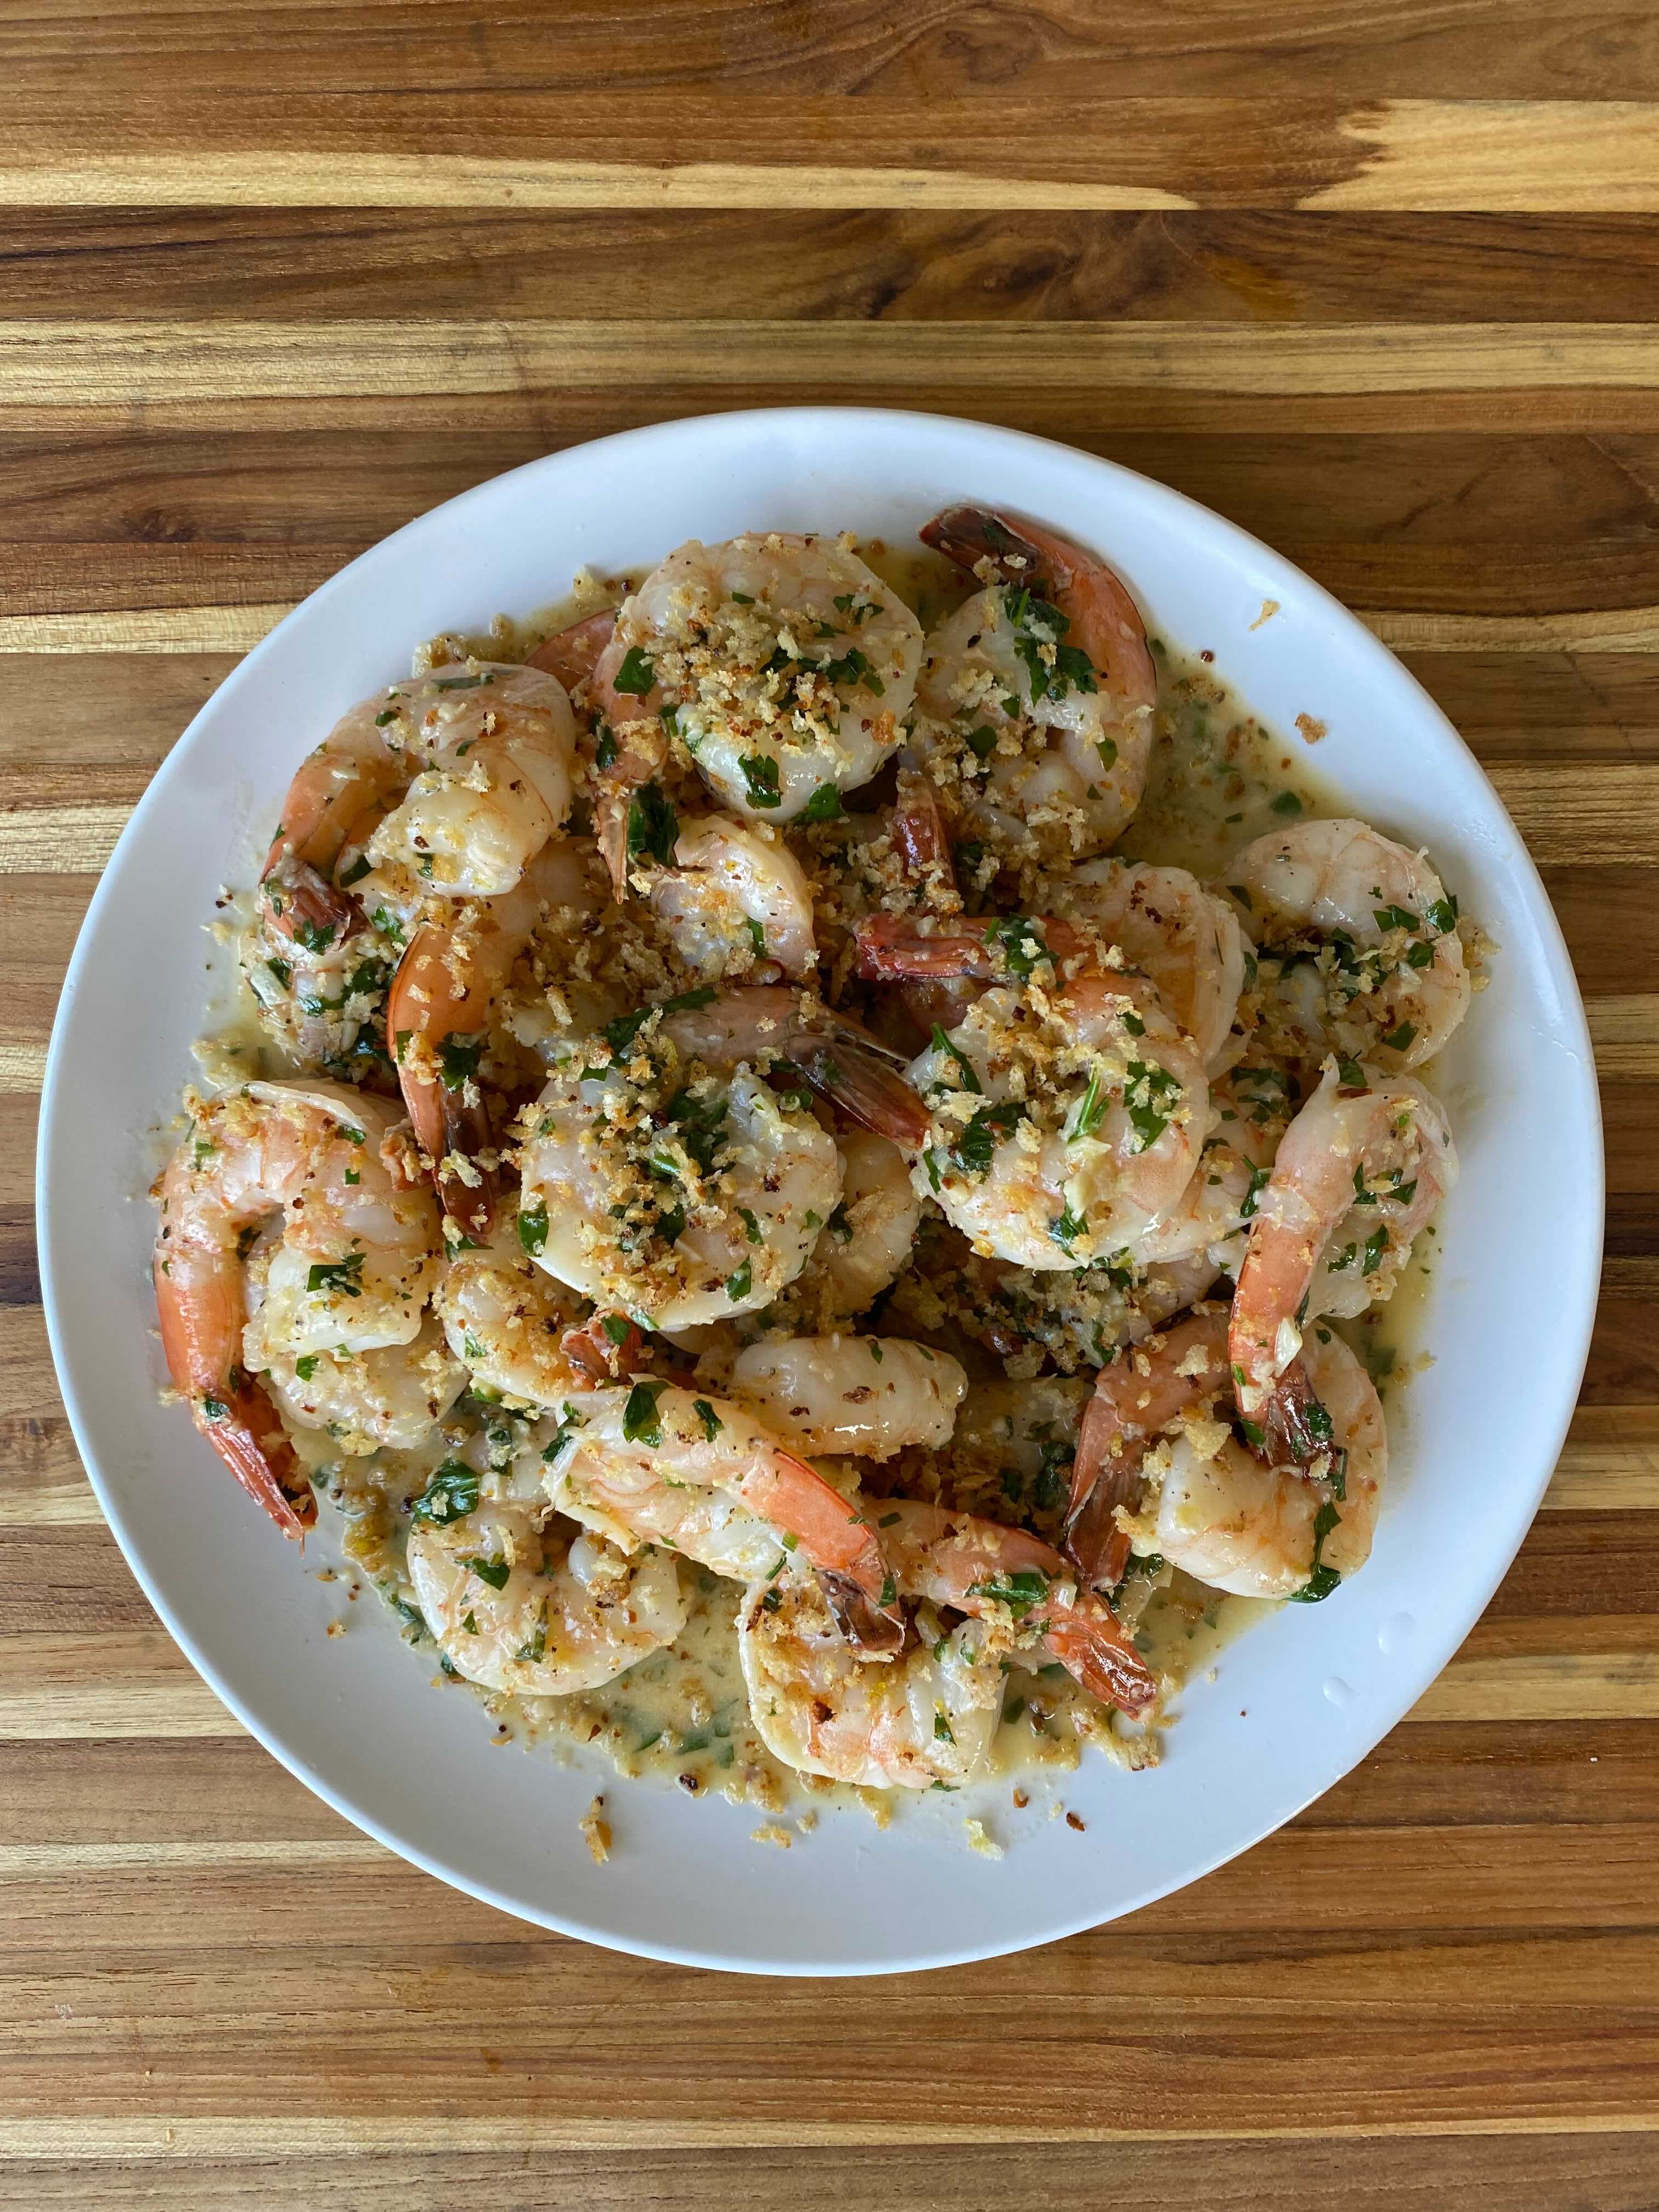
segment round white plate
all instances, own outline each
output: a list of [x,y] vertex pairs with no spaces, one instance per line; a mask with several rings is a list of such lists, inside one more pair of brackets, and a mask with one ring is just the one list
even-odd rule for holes
[[[76,1439],[113,1532],[161,1618],[218,1696],[290,1771],[361,1827],[439,1877],[527,1920],[638,1954],[724,1968],[795,1973],[863,1973],[968,1960],[1064,1936],[1168,1893],[1261,1838],[1346,1772],[1410,1707],[1462,1641],[1519,1547],[1555,1462],[1583,1370],[1597,1283],[1602,1198],[1600,1123],[1585,1020],[1559,929],[1522,842],[1474,759],[1420,688],[1347,612],[1286,562],[1200,507],[1124,469],[996,428],[898,412],[810,409],[682,420],[578,447],[488,483],[411,523],[317,591],[236,669],[173,749],[120,840],[83,926],[54,1026],[43,1105],[39,1179],[41,1270],[52,1344]],[[430,1688],[431,1663],[402,1645],[371,1590],[354,1606],[277,1534],[195,1435],[183,1410],[158,1403],[147,1187],[204,1023],[214,900],[222,884],[248,885],[296,762],[350,702],[405,673],[418,641],[556,598],[580,565],[617,572],[680,543],[764,527],[854,531],[902,543],[939,507],[964,497],[1028,512],[1104,553],[1133,586],[1156,632],[1215,659],[1255,711],[1287,734],[1304,714],[1328,726],[1315,763],[1368,818],[1431,852],[1465,911],[1497,942],[1492,978],[1448,1055],[1442,1078],[1462,1159],[1425,1326],[1436,1359],[1393,1410],[1390,1491],[1369,1566],[1322,1606],[1285,1608],[1224,1650],[1217,1680],[1190,1685],[1158,1770],[1128,1776],[1091,1755],[1059,1792],[1085,1831],[991,1793],[986,1819],[1007,1855],[996,1861],[964,1848],[962,1798],[936,1799],[883,1834],[861,1815],[831,1816],[787,1852],[750,1841],[761,1814],[492,1747],[489,1723],[471,1697]],[[593,1864],[577,1825],[596,1787],[605,1790],[617,1841],[608,1865]]]

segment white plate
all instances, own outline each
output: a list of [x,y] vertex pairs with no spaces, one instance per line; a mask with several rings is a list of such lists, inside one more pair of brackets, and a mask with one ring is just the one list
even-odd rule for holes
[[[1264,1837],[1349,1770],[1410,1707],[1460,1644],[1519,1547],[1553,1468],[1581,1378],[1597,1284],[1602,1200],[1599,1114],[1585,1020],[1558,927],[1520,840],[1477,765],[1424,691],[1348,613],[1286,562],[1197,505],[1124,469],[1002,429],[906,413],[805,409],[687,420],[623,434],[537,462],[451,501],[364,555],[287,618],[212,697],[159,772],[118,846],[82,928],[54,1029],[43,1104],[39,1187],[43,1287],[52,1347],[75,1436],[112,1528],[161,1618],[219,1697],[294,1773],[362,1828],[445,1881],[528,1920],[640,1954],[749,1971],[844,1974],[930,1966],[1000,1954],[1085,1929],[1170,1892]],[[1085,1832],[993,1799],[1000,1862],[964,1849],[957,1798],[881,1835],[860,1815],[831,1817],[787,1852],[750,1842],[759,1814],[497,1749],[476,1701],[429,1687],[430,1667],[398,1643],[372,1592],[349,1607],[250,1504],[178,1409],[159,1405],[149,1265],[154,1130],[173,1113],[204,1015],[208,921],[221,884],[249,884],[294,765],[349,703],[408,671],[410,648],[432,633],[545,604],[582,564],[619,571],[694,535],[710,541],[754,527],[857,531],[905,542],[928,514],[962,497],[1024,510],[1105,553],[1131,583],[1157,632],[1216,653],[1216,670],[1281,732],[1305,714],[1329,726],[1316,760],[1363,815],[1432,851],[1438,867],[1499,950],[1442,1076],[1462,1160],[1425,1328],[1437,1358],[1392,1415],[1391,1487],[1369,1566],[1322,1606],[1285,1608],[1224,1652],[1217,1682],[1190,1685],[1158,1770],[1131,1777],[1091,1756],[1061,1792]],[[609,1865],[592,1863],[577,1822],[597,1786],[605,1786],[617,1842]]]

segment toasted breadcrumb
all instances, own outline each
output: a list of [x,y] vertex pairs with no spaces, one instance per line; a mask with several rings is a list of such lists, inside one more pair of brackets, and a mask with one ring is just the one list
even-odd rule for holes
[[610,1823],[603,1815],[604,1795],[595,1795],[578,1826],[596,1865],[608,1863],[612,1838]]

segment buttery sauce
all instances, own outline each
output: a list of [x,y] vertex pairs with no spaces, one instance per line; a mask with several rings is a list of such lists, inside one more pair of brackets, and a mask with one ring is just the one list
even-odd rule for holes
[[[799,1775],[772,1758],[750,1723],[735,1630],[741,1586],[682,1562],[690,1612],[681,1636],[602,1688],[563,1698],[511,1696],[470,1684],[441,1657],[416,1605],[404,1553],[410,1507],[443,1458],[459,1449],[490,1494],[524,1445],[514,1417],[469,1396],[422,1450],[343,1458],[323,1431],[298,1431],[293,1439],[333,1516],[341,1550],[396,1614],[403,1638],[439,1668],[434,1682],[481,1699],[501,1737],[568,1760],[600,1753],[619,1775],[726,1798],[811,1830],[819,1808],[860,1807],[880,1823],[935,1808],[933,1793],[860,1790]],[[1228,858],[1255,837],[1297,818],[1341,813],[1340,798],[1311,769],[1305,742],[1285,740],[1252,715],[1203,655],[1151,639],[1160,684],[1151,771],[1142,806],[1116,849],[1125,857],[1186,868],[1203,879],[1224,881]],[[1131,1616],[1137,1648],[1177,1686],[1150,1727],[1106,1712],[1057,1665],[1011,1668],[988,1777],[957,1792],[955,1815],[969,1815],[1030,1796],[1019,1784],[1073,1770],[1090,1744],[1127,1769],[1157,1759],[1158,1722],[1211,1680],[1229,1643],[1277,1606],[1218,1594],[1164,1568]],[[550,635],[618,600],[638,577],[581,575],[568,593],[519,619],[499,615],[486,633],[447,633],[422,649],[417,664],[466,656],[520,661]],[[1340,1327],[1389,1395],[1413,1365],[1425,1286],[1436,1262],[1431,1227],[1387,1308]],[[975,587],[941,556],[868,540],[857,550],[932,627]],[[222,1010],[223,1027],[198,1049],[209,1078],[220,1082],[276,1070],[245,988]],[[974,1847],[997,1854],[1001,1847],[977,1817],[967,1820]],[[763,1827],[766,1840],[787,1841],[786,1832]]]

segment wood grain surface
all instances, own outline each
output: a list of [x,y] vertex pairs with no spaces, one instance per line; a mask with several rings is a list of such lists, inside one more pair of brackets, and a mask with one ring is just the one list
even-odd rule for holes
[[[1166,0],[1159,7],[993,0],[0,0],[0,2206],[365,2207],[979,2205],[1650,2207],[1659,2201],[1659,13],[1611,0]],[[56,1395],[38,1301],[30,1207],[35,1098],[62,972],[100,866],[188,716],[287,607],[384,532],[477,480],[574,441],[675,414],[773,401],[852,398],[941,409],[1053,434],[1169,481],[1274,543],[1363,614],[1462,728],[1524,831],[1565,927],[1590,1010],[1607,1128],[1609,1258],[1583,1401],[1540,1518],[1483,1621],[1419,1708],[1352,1776],[1283,1832],[1176,1899],[1039,1954],[906,1983],[758,1984],[622,1960],[526,1929],[435,1885],[349,1830],[239,1731],[158,1627],[91,1502]]]

